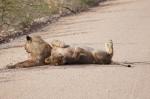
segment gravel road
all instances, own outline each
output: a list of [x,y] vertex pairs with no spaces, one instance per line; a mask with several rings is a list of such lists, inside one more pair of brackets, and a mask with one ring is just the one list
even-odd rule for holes
[[[0,70],[0,99],[150,99],[150,43],[149,45],[150,39],[150,0],[113,0],[104,3],[97,7],[93,8],[86,12],[81,13],[77,15],[70,16],[59,19],[59,21],[47,26],[41,30],[32,34],[33,35],[41,35],[48,43],[54,39],[62,40],[69,44],[80,46],[89,46],[93,47],[97,49],[104,49],[104,43],[111,39],[114,41],[114,51],[115,49],[113,60],[119,62],[130,62],[133,67],[129,68],[116,65],[85,65],[63,66],[44,66],[25,69],[5,70]],[[26,59],[27,55],[24,48],[17,48],[12,46],[21,45],[25,42],[25,36],[15,40],[10,43],[6,44],[0,46],[0,68],[4,68],[8,64],[15,63]]]

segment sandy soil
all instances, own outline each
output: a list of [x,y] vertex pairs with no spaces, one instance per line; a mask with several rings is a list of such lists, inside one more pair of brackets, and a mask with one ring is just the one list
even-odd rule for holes
[[[133,68],[128,68],[115,65],[85,65],[56,67],[52,66],[48,66],[36,67],[27,69],[5,70],[0,70],[0,99],[150,99],[150,43],[150,11],[149,13],[150,5],[150,0],[113,0],[113,1],[104,3],[99,7],[94,8],[87,12],[81,13],[82,14],[66,17],[61,19],[57,22],[51,25],[44,28],[40,31],[31,35],[40,35],[48,42],[54,39],[64,40],[66,43],[75,45],[80,46],[89,46],[94,47],[98,49],[103,49],[104,43],[111,38],[114,42],[115,56],[114,54],[113,60],[120,62],[129,62],[133,63]],[[23,48],[13,48],[5,49],[5,48],[23,44],[26,37],[22,37],[8,44],[0,45],[0,68],[4,68],[7,64],[14,63],[27,59],[27,54]]]

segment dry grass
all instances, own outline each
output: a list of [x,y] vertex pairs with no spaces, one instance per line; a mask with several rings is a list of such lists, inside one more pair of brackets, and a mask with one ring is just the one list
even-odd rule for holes
[[[31,28],[34,27],[35,27],[41,23],[37,23],[37,19],[40,19],[40,22],[42,22],[41,21],[40,17],[45,23],[46,20],[49,21],[49,19],[43,19],[45,17],[52,16],[57,14],[63,16],[61,15],[66,15],[72,13],[76,13],[81,11],[86,10],[91,6],[95,6],[96,5],[101,1],[104,1],[102,0],[0,0],[0,39],[0,43],[4,42],[5,41],[9,41],[9,38],[14,37],[21,35],[23,35],[22,31],[28,33],[26,32],[30,32]],[[34,21],[36,20],[36,25],[35,25]],[[34,26],[30,26],[33,25],[34,23]],[[4,39],[7,38],[7,40]]]

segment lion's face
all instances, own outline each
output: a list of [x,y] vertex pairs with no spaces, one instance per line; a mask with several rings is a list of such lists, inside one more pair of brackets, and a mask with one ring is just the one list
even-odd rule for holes
[[56,56],[58,55],[54,56],[53,55],[45,59],[45,63],[48,64],[59,65],[63,65],[64,64],[64,60],[62,55],[60,55]]

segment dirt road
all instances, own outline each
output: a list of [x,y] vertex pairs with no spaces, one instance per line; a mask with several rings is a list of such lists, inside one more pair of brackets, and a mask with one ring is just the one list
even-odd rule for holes
[[[0,71],[0,99],[150,99],[150,43],[149,45],[150,39],[150,0],[113,0],[113,1],[104,3],[99,7],[94,8],[87,12],[82,13],[78,15],[71,16],[60,19],[59,21],[44,28],[40,31],[31,35],[40,35],[48,42],[54,39],[64,40],[67,44],[73,44],[79,46],[89,46],[94,47],[98,49],[103,49],[105,42],[111,38],[114,42],[114,46],[115,52],[113,60],[121,62],[129,62],[134,63],[132,68],[128,68],[115,65],[98,65],[66,66],[60,67],[48,66],[26,69],[8,70]],[[2,49],[8,46],[20,45],[24,43],[25,36],[16,40],[11,43],[0,46],[0,69],[11,63],[15,63],[27,59],[26,54],[23,48],[16,48]]]

